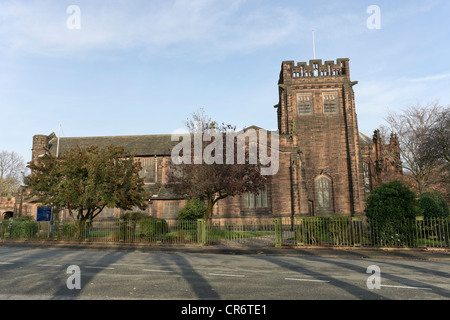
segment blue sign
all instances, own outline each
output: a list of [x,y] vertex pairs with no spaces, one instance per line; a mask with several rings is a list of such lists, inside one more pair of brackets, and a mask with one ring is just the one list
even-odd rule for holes
[[37,216],[36,220],[39,221],[49,221],[51,220],[52,208],[48,206],[42,206],[44,207],[39,207],[37,210]]

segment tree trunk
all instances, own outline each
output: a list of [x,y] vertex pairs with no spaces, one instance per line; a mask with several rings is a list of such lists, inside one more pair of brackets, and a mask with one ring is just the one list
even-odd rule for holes
[[419,195],[421,195],[425,190],[425,183],[423,179],[417,179],[418,187]]
[[212,197],[208,197],[207,202],[207,207],[204,215],[204,219],[206,223],[207,223],[211,216],[212,211],[215,203],[214,199]]
[[85,216],[81,215],[76,224],[76,226],[77,230],[76,235],[77,240],[83,240],[87,235],[87,229],[86,231],[87,225],[87,220]]

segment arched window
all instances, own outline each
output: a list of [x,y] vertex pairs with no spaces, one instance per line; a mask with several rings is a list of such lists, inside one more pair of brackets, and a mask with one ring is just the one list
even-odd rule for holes
[[323,176],[316,180],[317,200],[318,210],[331,210],[332,208],[331,203],[331,183],[330,179],[324,176]]

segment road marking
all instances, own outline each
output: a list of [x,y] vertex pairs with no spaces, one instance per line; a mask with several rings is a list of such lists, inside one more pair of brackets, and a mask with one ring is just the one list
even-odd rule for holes
[[143,271],[152,272],[162,272],[167,273],[171,273],[174,271],[162,270],[157,270],[143,269]]
[[208,274],[208,275],[217,276],[235,277],[245,277],[245,275],[241,275],[225,274],[209,273]]
[[285,278],[285,280],[294,281],[298,281],[315,282],[320,282],[327,283],[331,281],[322,280],[310,279],[306,279],[290,278]]
[[379,285],[383,287],[397,288],[410,289],[427,290],[433,290],[430,288],[416,287],[406,286],[402,286],[386,285]]
[[47,267],[60,267],[63,265],[48,264],[38,264],[38,266]]
[[95,269],[115,269],[112,267],[101,267],[91,266],[87,266],[84,268]]
[[15,263],[9,262],[0,262],[0,264],[5,265],[10,265]]

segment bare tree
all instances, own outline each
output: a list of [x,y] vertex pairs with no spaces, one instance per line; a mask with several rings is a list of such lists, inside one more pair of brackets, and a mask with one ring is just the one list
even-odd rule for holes
[[25,163],[22,157],[13,151],[9,152],[4,150],[0,152],[0,194],[6,194],[10,195],[16,192],[22,183],[26,168]]
[[437,121],[433,127],[427,132],[425,141],[422,152],[424,155],[437,161],[440,161],[448,166],[450,163],[450,106],[446,106],[437,116]]
[[[180,195],[184,195],[188,198],[196,198],[206,202],[206,210],[204,214],[204,218],[207,222],[211,216],[214,205],[220,200],[228,197],[240,195],[247,192],[255,193],[265,188],[270,181],[272,177],[261,174],[261,165],[259,162],[255,164],[251,164],[247,161],[243,164],[239,164],[235,160],[231,165],[224,162],[207,162],[202,156],[198,157],[194,149],[187,161],[177,164],[171,164],[171,168],[166,186],[172,189],[176,193]],[[220,125],[207,116],[202,109],[192,115],[192,118],[186,121],[186,125],[192,135],[200,135],[201,137],[211,135],[213,142],[202,140],[200,148],[201,154],[208,148],[217,143],[224,145],[228,142],[225,137],[226,132],[234,132],[235,127],[228,125]],[[227,158],[227,152],[226,148],[216,148],[211,155],[212,158],[218,157],[222,159]],[[229,156],[236,160],[237,147],[234,140],[233,152]],[[187,149],[192,148],[190,142]]]
[[[419,103],[407,107],[402,113],[390,112],[385,119],[389,126],[391,131],[397,135],[400,147],[400,163],[398,163],[404,170],[405,174],[409,175],[416,183],[420,194],[423,193],[430,183],[430,178],[435,170],[438,162],[436,157],[431,157],[429,153],[424,151],[426,148],[428,136],[431,131],[439,122],[444,108],[437,102],[428,103],[424,106]],[[391,157],[392,161],[396,161],[394,157]]]

